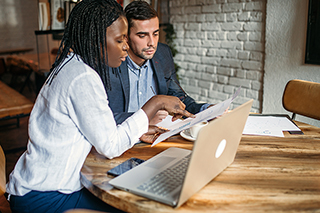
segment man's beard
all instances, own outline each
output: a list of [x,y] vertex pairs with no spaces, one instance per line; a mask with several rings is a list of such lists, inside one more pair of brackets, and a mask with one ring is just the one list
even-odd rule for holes
[[153,58],[154,54],[149,56],[145,55],[144,52],[150,50],[150,49],[154,49],[156,52],[156,48],[152,47],[148,48],[146,48],[142,49],[141,53],[139,54],[138,54],[135,52],[133,53],[142,59],[147,60],[149,60]]

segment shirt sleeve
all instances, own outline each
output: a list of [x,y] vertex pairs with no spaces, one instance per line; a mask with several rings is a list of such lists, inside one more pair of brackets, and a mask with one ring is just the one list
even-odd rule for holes
[[108,104],[107,96],[100,77],[93,71],[84,73],[75,78],[70,85],[68,93],[69,95],[69,106],[68,108],[71,118],[81,133],[89,143],[93,145],[99,153],[104,155],[109,158],[120,156],[124,152],[138,142],[141,135],[147,132],[148,128],[148,117],[142,109],[139,110],[127,119],[121,125],[116,125],[112,112]]
[[214,104],[205,103],[207,104],[203,104],[200,109],[200,112],[206,109],[210,106]]

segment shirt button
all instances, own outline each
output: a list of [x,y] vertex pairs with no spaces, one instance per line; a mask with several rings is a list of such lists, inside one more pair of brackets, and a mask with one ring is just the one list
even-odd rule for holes
[[141,93],[143,92],[139,92],[139,95],[143,94]]

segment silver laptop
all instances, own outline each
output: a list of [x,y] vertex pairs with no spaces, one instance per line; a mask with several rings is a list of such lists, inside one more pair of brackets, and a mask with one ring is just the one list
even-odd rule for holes
[[138,166],[111,180],[109,183],[115,187],[174,207],[179,207],[193,195],[218,175],[234,161],[237,150],[248,115],[252,105],[253,100],[249,101],[217,119],[213,120],[206,126],[201,129],[195,142],[192,151],[180,148],[172,147],[151,158]]

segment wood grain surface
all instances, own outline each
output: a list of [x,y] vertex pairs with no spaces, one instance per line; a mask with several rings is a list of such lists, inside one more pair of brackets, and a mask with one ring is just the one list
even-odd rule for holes
[[132,157],[137,157],[145,160],[172,146],[191,149],[194,143],[185,140],[179,136],[174,136],[154,147],[149,144],[141,143],[124,153],[121,157],[110,160],[97,153],[94,149],[88,156],[82,170],[81,176],[83,185],[105,202],[127,212],[246,212],[320,212],[320,128],[296,122],[305,135],[291,135],[286,132],[284,138],[275,137],[243,136],[240,143],[236,157],[233,163],[201,190],[180,207],[176,209],[166,205],[123,191],[112,188],[107,182],[113,177],[106,174],[108,170]]
[[31,110],[32,110],[33,104],[31,101],[15,90],[4,83],[4,82],[0,81],[0,118],[2,118],[21,115],[25,115],[30,114]]

